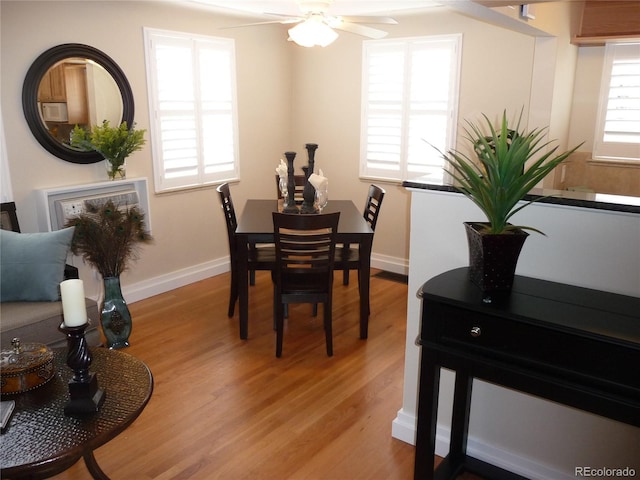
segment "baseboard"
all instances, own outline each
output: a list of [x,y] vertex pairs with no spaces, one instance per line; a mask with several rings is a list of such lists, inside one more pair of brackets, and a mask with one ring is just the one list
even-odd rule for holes
[[[467,453],[473,457],[489,463],[532,480],[545,480],[549,479],[560,480],[576,480],[573,472],[569,473],[557,469],[547,464],[542,463],[536,460],[508,450],[481,442],[475,437],[469,435],[467,446]],[[448,444],[449,432],[443,432],[447,441],[447,452],[448,450]]]
[[[476,437],[469,435],[467,442],[467,452],[470,456],[533,480],[543,480],[551,478],[558,480],[565,480],[576,479],[573,474],[561,471],[535,460],[495,446],[484,443]],[[415,446],[415,437],[416,419],[415,415],[406,413],[401,408],[392,423],[392,437]],[[436,441],[435,454],[441,457],[445,457],[449,451],[450,428],[438,425],[436,431]]]
[[408,275],[409,268],[407,259],[372,253],[371,258],[371,267],[387,271],[404,275]]
[[229,258],[224,258],[182,269],[144,281],[129,285],[123,286],[123,294],[129,304],[153,296],[217,275],[224,273],[229,271]]
[[[123,294],[128,303],[139,301],[207,278],[224,273],[229,271],[229,257],[219,259],[182,269],[130,285],[122,285]],[[406,275],[408,271],[407,262],[403,259],[382,255],[372,254],[372,267],[392,272]]]
[[397,416],[392,423],[392,437],[400,440],[411,445],[415,445],[416,425],[416,417],[412,414],[407,414],[402,408],[397,412]]

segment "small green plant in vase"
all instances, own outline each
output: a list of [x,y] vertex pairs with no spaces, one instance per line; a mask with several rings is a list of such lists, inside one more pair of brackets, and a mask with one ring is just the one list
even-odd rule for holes
[[[542,233],[535,227],[509,224],[513,215],[542,197],[523,202],[525,196],[561,163],[580,147],[579,145],[570,150],[556,155],[557,146],[550,148],[552,142],[543,140],[547,128],[538,128],[528,131],[521,128],[522,112],[514,128],[510,128],[505,110],[500,125],[496,129],[487,116],[483,115],[486,125],[479,125],[468,121],[464,136],[470,143],[477,160],[457,150],[442,155],[451,169],[451,174],[456,183],[455,187],[478,206],[487,217],[488,222],[465,222],[470,251],[470,278],[486,292],[509,291],[512,285],[517,260],[527,235],[526,230]],[[495,244],[495,250],[490,249]]]
[[124,120],[118,127],[111,127],[109,121],[105,120],[101,125],[95,125],[91,131],[76,125],[71,133],[70,142],[71,146],[87,151],[96,151],[104,157],[107,165],[107,172],[110,180],[124,179],[126,175],[126,158],[134,152],[140,150],[145,144],[144,134],[146,130],[135,130],[135,122],[130,129]]

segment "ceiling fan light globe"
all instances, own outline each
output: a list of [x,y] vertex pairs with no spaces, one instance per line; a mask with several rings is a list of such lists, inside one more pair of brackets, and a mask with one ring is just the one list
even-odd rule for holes
[[336,32],[323,22],[312,19],[309,19],[288,30],[290,38],[297,44],[304,47],[312,47],[316,45],[324,47],[330,44],[337,39],[338,35]]

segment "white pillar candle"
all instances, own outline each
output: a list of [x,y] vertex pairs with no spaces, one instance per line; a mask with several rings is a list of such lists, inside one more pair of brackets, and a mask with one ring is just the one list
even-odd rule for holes
[[63,310],[63,319],[65,326],[70,327],[80,326],[87,323],[87,319],[83,281],[78,279],[71,279],[62,282],[60,286]]

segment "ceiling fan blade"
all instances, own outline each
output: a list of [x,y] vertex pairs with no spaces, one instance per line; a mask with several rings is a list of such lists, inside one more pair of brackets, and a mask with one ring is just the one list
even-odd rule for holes
[[341,22],[340,24],[334,25],[330,25],[332,28],[360,35],[373,39],[380,39],[386,37],[389,33],[382,30],[377,29],[358,24]]
[[288,20],[292,20],[294,19],[299,20],[303,20],[305,17],[301,15],[282,14],[278,13],[269,12],[265,12],[262,14],[277,17],[281,17]]
[[298,23],[304,20],[303,18],[295,18],[289,16],[288,18],[281,20],[266,21],[251,23],[222,27],[219,29],[227,29],[243,27],[252,26],[272,24],[293,24]]
[[378,24],[382,24],[395,25],[399,23],[395,19],[390,17],[376,16],[339,16],[338,18],[345,22],[354,23]]

